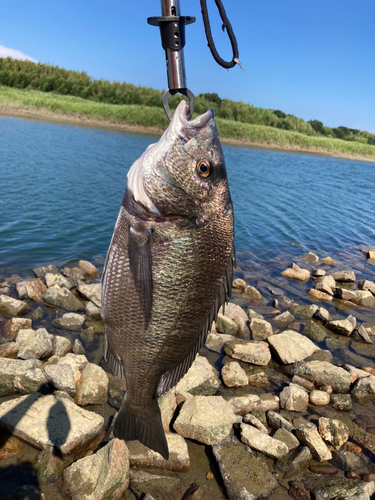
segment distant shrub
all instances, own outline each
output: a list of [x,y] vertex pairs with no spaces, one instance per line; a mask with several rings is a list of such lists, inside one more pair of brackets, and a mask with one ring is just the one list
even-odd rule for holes
[[281,119],[285,119],[287,115],[283,112],[279,110],[274,110],[273,112],[277,117]]
[[322,122],[321,122],[317,120],[310,120],[308,122],[316,132],[322,135],[325,135],[325,128]]

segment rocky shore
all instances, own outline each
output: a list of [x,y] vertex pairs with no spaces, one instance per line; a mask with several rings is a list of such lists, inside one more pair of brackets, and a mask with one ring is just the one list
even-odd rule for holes
[[368,250],[349,268],[340,258],[320,257],[310,252],[271,275],[254,263],[236,269],[231,302],[219,314],[209,333],[205,347],[197,356],[190,370],[176,386],[158,399],[170,452],[169,461],[135,441],[126,443],[113,437],[113,423],[127,384],[113,375],[102,356],[104,328],[100,313],[101,305],[100,271],[90,262],[79,261],[77,267],[42,266],[33,270],[34,277],[5,276],[0,279],[0,487],[5,499],[63,499],[228,500],[285,499],[306,500],[373,499],[375,494],[375,269],[375,254]]

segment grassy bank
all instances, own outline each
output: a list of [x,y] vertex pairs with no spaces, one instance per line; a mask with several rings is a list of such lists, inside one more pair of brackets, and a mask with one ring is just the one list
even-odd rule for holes
[[[122,105],[106,104],[75,97],[30,90],[22,90],[0,85],[0,114],[25,116],[98,126],[107,126],[121,129],[147,132],[159,134],[167,127],[169,122],[161,108],[138,105]],[[260,125],[254,125],[216,117],[216,122],[223,142],[231,142],[240,144],[324,154],[334,156],[375,161],[375,146],[319,136],[311,136],[299,133]]]

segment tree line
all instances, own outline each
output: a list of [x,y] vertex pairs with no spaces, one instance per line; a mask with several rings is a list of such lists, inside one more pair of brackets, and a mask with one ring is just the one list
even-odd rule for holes
[[[57,66],[5,58],[0,58],[0,84],[21,89],[32,89],[47,92],[54,92],[58,94],[74,96],[94,101],[117,105],[129,104],[162,107],[161,98],[163,93],[150,87],[137,86],[129,83],[94,79],[85,72],[64,69]],[[245,123],[269,126],[294,131],[313,136],[318,135],[375,145],[375,135],[368,132],[342,126],[335,128],[324,126],[322,122],[315,120],[306,121],[291,114],[287,114],[279,110],[258,108],[246,103],[220,98],[216,93],[207,93],[196,96],[195,111],[200,114],[206,111],[208,107],[212,107],[218,117]],[[181,100],[182,96],[175,96],[170,101],[170,105],[173,110]]]

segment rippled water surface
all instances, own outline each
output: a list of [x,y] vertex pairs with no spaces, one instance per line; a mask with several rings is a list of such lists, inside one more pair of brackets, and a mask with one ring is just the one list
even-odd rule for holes
[[[105,256],[124,192],[127,173],[132,163],[157,137],[5,117],[0,118],[0,271],[20,271],[51,262],[61,265],[75,259],[88,259],[100,263]],[[263,262],[285,255],[295,256],[310,251],[323,255],[336,253],[351,247],[371,246],[375,242],[374,201],[375,165],[371,163],[318,156],[224,145],[229,180],[235,212],[236,247],[239,255]]]

